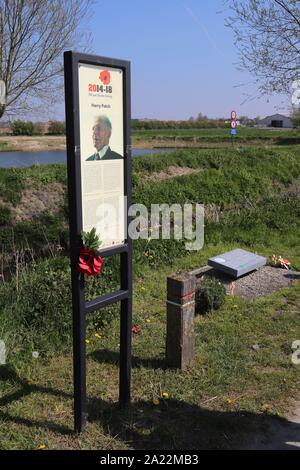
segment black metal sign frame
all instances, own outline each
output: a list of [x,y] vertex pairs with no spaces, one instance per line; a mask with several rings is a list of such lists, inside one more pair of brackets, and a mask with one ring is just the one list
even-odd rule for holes
[[[77,271],[78,257],[81,244],[82,218],[81,164],[80,145],[78,68],[79,64],[89,64],[121,69],[123,73],[123,103],[124,147],[124,192],[127,199],[127,215],[131,200],[131,156],[130,123],[131,116],[130,103],[130,62],[121,60],[67,51],[64,56],[65,98],[67,146],[68,189],[69,207],[69,222],[73,320],[73,360],[74,382],[74,427],[76,432],[81,432],[85,429],[87,415],[86,400],[86,318],[88,314],[113,303],[120,302],[120,345],[119,402],[121,406],[126,406],[130,401],[131,365],[132,280],[132,243],[127,230],[125,244],[101,251],[101,256],[106,257],[120,254],[120,290],[98,297],[89,302],[85,300],[84,278]],[[127,229],[129,220],[126,215]]]

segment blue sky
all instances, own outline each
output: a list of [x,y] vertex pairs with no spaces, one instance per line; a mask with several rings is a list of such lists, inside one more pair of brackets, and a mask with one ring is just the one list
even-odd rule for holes
[[224,21],[230,12],[223,0],[114,0],[104,1],[96,0],[92,8],[93,12],[85,23],[92,40],[89,48],[93,54],[130,60],[132,65],[132,118],[187,119],[191,116],[196,116],[200,111],[210,117],[229,116],[231,109],[236,109],[238,115],[263,116],[277,112],[288,113],[289,101],[279,96],[249,100],[244,103],[246,93],[257,95],[253,82],[253,78],[246,73],[237,71],[237,51],[234,45],[232,31],[224,26]]

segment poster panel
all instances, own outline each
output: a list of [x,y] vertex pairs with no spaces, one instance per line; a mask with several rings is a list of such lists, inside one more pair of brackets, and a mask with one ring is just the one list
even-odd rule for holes
[[124,105],[123,88],[123,69],[82,63],[78,63],[79,92],[79,117],[80,139],[81,177],[82,201],[82,225],[84,231],[90,231],[94,226],[102,242],[101,249],[105,249],[117,246],[125,243],[125,226],[126,222],[125,211],[124,180],[124,133],[123,110]]

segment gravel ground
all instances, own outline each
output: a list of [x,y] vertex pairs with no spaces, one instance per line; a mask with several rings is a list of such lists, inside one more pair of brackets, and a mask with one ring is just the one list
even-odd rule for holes
[[231,293],[229,286],[233,281],[235,285],[234,295],[239,296],[245,299],[256,299],[254,298],[265,296],[274,292],[282,288],[288,287],[296,280],[300,280],[300,272],[294,271],[268,266],[264,266],[256,270],[237,279],[220,272],[208,266],[206,266],[196,272],[198,279],[202,275],[209,275],[218,278],[225,286],[227,293]]

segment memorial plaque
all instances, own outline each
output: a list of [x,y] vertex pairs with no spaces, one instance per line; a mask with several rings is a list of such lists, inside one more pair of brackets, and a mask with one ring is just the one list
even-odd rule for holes
[[208,264],[216,269],[226,273],[236,278],[248,273],[262,266],[266,265],[266,258],[247,251],[242,249],[236,249],[208,259]]
[[95,227],[97,233],[102,241],[101,250],[125,243],[125,222],[124,175],[124,160],[123,85],[123,68],[102,66],[91,64],[79,63],[78,77],[79,81],[79,100],[81,175],[82,201],[83,230],[88,231]]

